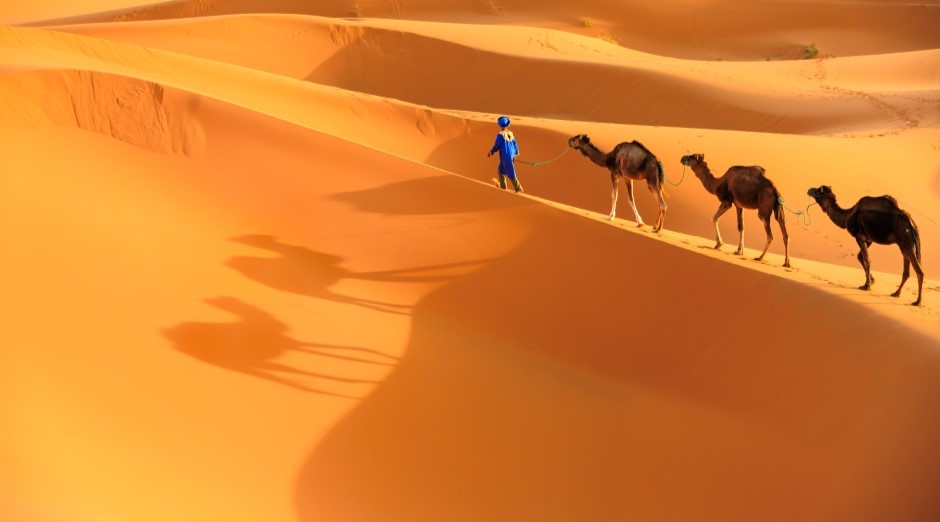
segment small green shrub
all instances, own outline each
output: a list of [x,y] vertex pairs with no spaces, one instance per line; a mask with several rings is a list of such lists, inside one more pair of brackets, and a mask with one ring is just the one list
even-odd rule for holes
[[803,51],[803,59],[811,59],[817,57],[819,53],[819,51],[814,43],[807,46],[804,46]]

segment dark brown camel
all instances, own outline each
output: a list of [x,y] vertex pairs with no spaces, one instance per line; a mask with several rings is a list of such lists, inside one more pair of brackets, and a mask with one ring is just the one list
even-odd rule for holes
[[771,212],[779,224],[783,238],[785,253],[784,267],[791,267],[788,252],[788,235],[785,224],[785,215],[780,199],[780,195],[770,179],[765,176],[765,169],[759,166],[732,166],[721,178],[715,178],[710,171],[702,153],[681,157],[681,163],[691,168],[708,192],[718,197],[720,206],[712,219],[716,234],[716,249],[723,245],[718,225],[719,218],[734,205],[736,209],[739,235],[739,243],[735,255],[743,255],[743,209],[757,209],[759,219],[763,222],[767,239],[763,251],[755,260],[762,261],[773,239],[770,224]]
[[636,218],[637,226],[642,227],[644,223],[635,205],[633,186],[633,180],[646,180],[649,189],[658,200],[660,211],[652,231],[657,232],[662,228],[667,207],[664,198],[663,185],[665,177],[661,162],[648,149],[637,141],[620,143],[609,153],[604,153],[594,146],[587,135],[581,134],[568,139],[569,146],[578,150],[595,164],[609,169],[612,183],[612,203],[610,212],[606,219],[611,220],[615,219],[618,194],[618,183],[621,178],[625,178],[629,204]]
[[918,228],[909,214],[900,208],[894,198],[888,195],[877,197],[863,196],[852,208],[844,209],[839,207],[830,186],[821,186],[817,188],[810,188],[807,193],[815,200],[836,226],[847,230],[854,237],[860,248],[857,258],[865,271],[866,281],[859,289],[870,290],[874,280],[871,274],[868,250],[872,243],[887,245],[897,244],[904,258],[904,264],[900,286],[891,296],[898,297],[910,273],[910,268],[912,264],[918,280],[918,297],[912,304],[918,307],[921,303],[921,294],[924,275],[921,265],[921,248]]

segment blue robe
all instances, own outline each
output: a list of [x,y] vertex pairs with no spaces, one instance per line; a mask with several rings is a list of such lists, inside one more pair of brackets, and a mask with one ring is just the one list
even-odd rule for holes
[[498,172],[508,177],[512,180],[516,180],[516,173],[513,160],[519,153],[518,145],[511,131],[503,130],[497,134],[496,141],[489,154],[496,153],[498,150],[500,159],[498,168]]

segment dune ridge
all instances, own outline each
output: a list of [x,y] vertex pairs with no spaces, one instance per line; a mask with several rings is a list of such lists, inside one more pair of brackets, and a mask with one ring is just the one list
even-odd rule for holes
[[[890,131],[917,127],[923,118],[937,120],[934,111],[911,116],[893,99],[915,90],[926,97],[920,76],[935,69],[938,53],[931,51],[895,56],[893,82],[883,93],[864,95],[835,80],[830,70],[860,70],[847,59],[784,63],[700,63],[683,60],[657,59],[590,38],[537,28],[497,27],[480,28],[463,24],[421,23],[392,20],[342,20],[308,17],[253,15],[166,22],[148,26],[116,24],[82,26],[64,29],[161,47],[161,41],[174,45],[166,50],[196,54],[205,47],[205,57],[346,89],[435,107],[481,112],[498,100],[508,113],[564,119],[699,128],[713,128],[782,133],[834,133]],[[558,89],[533,91],[495,80],[512,72],[533,85],[543,85],[558,77],[570,78]],[[247,42],[268,42],[262,45],[287,45],[293,56],[271,61],[266,52],[244,53]],[[231,48],[197,46],[199,33],[220,30],[234,34]],[[180,32],[192,33],[192,39],[159,38],[160,31]],[[461,75],[442,74],[454,60],[463,64]],[[276,32],[284,42],[275,44],[271,34]],[[772,81],[761,81],[772,71]]]
[[[96,70],[125,74],[164,85],[221,97],[227,102],[252,108],[297,124],[324,131],[404,157],[423,162],[429,160],[436,166],[480,180],[490,179],[485,164],[473,160],[460,136],[473,136],[484,149],[488,139],[473,130],[484,128],[483,117],[465,111],[447,112],[322,85],[296,81],[268,73],[152,49],[78,36],[67,47],[53,41],[53,49],[76,49]],[[931,129],[909,129],[917,138],[884,142],[874,148],[852,140],[800,142],[806,153],[781,156],[776,152],[779,146],[773,135],[729,134],[724,139],[694,138],[686,131],[644,127],[640,134],[661,137],[643,141],[667,161],[667,173],[675,183],[682,174],[676,159],[685,153],[710,151],[726,161],[716,165],[719,173],[733,161],[763,165],[778,185],[791,209],[805,208],[805,187],[828,183],[838,189],[841,183],[863,181],[862,190],[872,193],[890,192],[912,211],[921,226],[934,231],[939,223],[928,216],[931,172],[916,167],[932,156]],[[569,156],[564,161],[541,168],[531,181],[551,199],[583,208],[603,209],[604,175],[597,167]],[[636,130],[618,131],[616,127],[602,127],[600,136],[590,131],[598,125],[538,118],[536,127],[548,126],[557,131],[531,143],[528,157],[538,159],[556,156],[564,145],[565,133],[590,132],[600,146],[609,148],[625,137],[638,134]],[[678,198],[684,190],[688,209],[674,208],[669,217],[672,228],[685,233],[707,234],[707,223],[700,217],[714,212],[713,199],[703,198],[694,178],[687,172],[685,184],[672,190]],[[830,233],[820,237],[814,227],[808,230],[814,237],[795,240],[795,255],[857,267],[854,257],[844,250],[832,250],[828,245]],[[189,74],[168,76],[144,67],[129,67],[119,59],[101,61],[118,47],[128,54],[141,53],[149,62],[154,54]],[[406,119],[406,139],[388,146],[383,129],[358,123],[375,114],[395,114]],[[906,185],[888,187],[878,177],[885,165],[886,151],[895,151],[891,168],[910,173]],[[825,149],[838,166],[828,169],[824,178],[806,165],[806,158],[819,158]],[[252,89],[271,90],[287,84],[298,86],[283,98],[252,99]],[[294,110],[288,99],[324,114],[336,114],[328,129],[321,125],[323,118]],[[591,173],[575,189],[566,181],[572,169]],[[748,245],[760,244],[764,236],[758,227],[749,227]],[[651,201],[639,193],[636,201],[642,214],[653,213]],[[930,271],[937,247],[926,243],[924,257]],[[741,155],[734,143],[747,143],[748,154]],[[31,30],[10,29],[39,38],[42,33]],[[206,71],[212,71],[209,88],[205,84]],[[429,134],[441,146],[425,141]]]
[[[0,28],[0,97],[0,154],[5,160],[1,230],[8,246],[0,292],[0,391],[0,517],[21,520],[573,520],[931,520],[940,516],[933,492],[940,467],[934,406],[940,397],[940,218],[937,214],[940,76],[932,3],[680,1],[653,4],[410,0],[356,3],[182,1],[120,13],[92,8],[74,25]],[[745,257],[714,249],[711,217],[719,204],[677,160],[692,151],[704,153],[716,174],[734,164],[762,164],[786,200],[793,269],[783,269],[779,232],[764,263],[753,262],[765,237],[753,211],[745,211]],[[876,286],[863,293],[854,240],[809,204],[806,188],[830,183],[844,206],[863,194],[892,193],[916,219],[924,242],[924,306],[914,309],[912,280],[895,300],[901,260],[895,247],[871,247]],[[636,228],[622,190],[617,221],[606,222],[611,184],[606,170],[564,146],[569,135],[585,132],[605,151],[624,140],[639,139],[664,162],[670,195],[664,233]],[[522,148],[520,170],[524,195],[497,191],[489,151],[498,115],[509,114]],[[811,39],[836,58],[765,63],[762,55]],[[613,46],[594,33],[619,33],[638,12],[650,21]],[[635,202],[648,222],[655,214],[654,199],[638,182]],[[737,242],[733,212],[720,221],[726,243]],[[697,41],[676,30],[691,24],[699,30]],[[714,62],[715,52],[752,62]],[[894,21],[909,29],[874,31]]]
[[16,99],[17,103],[5,105],[0,116],[7,125],[30,127],[47,126],[71,126],[103,134],[124,142],[156,152],[178,152],[197,155],[200,148],[198,129],[188,129],[185,122],[175,122],[174,113],[164,102],[164,90],[161,85],[125,76],[118,76],[87,71],[60,71],[39,71],[13,75],[0,79],[0,91]]
[[568,3],[557,0],[542,2],[537,6],[511,5],[499,0],[353,2],[347,4],[313,3],[296,0],[272,0],[261,6],[250,0],[185,0],[89,17],[82,21],[136,21],[264,12],[314,15],[335,18],[360,17],[439,21],[460,18],[462,22],[480,25],[525,25],[562,30],[593,37],[608,36],[630,48],[684,58],[712,60],[756,60],[802,58],[805,46],[817,45],[826,53],[837,56],[862,55],[932,49],[936,46],[935,28],[940,18],[936,2],[899,3],[886,0],[863,2],[762,1],[750,4],[739,2],[690,2],[686,0],[673,0],[652,4],[638,1],[596,1],[575,9]]

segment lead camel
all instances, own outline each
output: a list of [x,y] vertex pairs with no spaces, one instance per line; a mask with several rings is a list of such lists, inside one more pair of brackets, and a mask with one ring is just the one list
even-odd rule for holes
[[872,243],[887,245],[897,244],[904,258],[903,270],[900,285],[891,296],[898,297],[909,276],[912,264],[918,280],[918,297],[912,304],[918,307],[921,303],[921,294],[924,275],[921,265],[921,246],[918,228],[909,214],[900,208],[894,198],[888,195],[877,197],[864,196],[850,209],[839,208],[834,194],[829,186],[808,189],[808,195],[814,198],[835,225],[848,231],[855,239],[860,249],[857,257],[865,272],[866,282],[858,288],[868,291],[875,280],[871,274],[868,250]]
[[645,180],[649,189],[654,195],[659,203],[660,211],[652,231],[657,232],[662,228],[667,207],[665,202],[663,188],[665,176],[661,162],[644,146],[637,141],[620,143],[609,154],[601,151],[591,143],[588,135],[580,134],[569,139],[568,143],[570,147],[578,150],[596,164],[610,170],[612,186],[611,198],[612,202],[610,212],[606,219],[611,220],[615,219],[618,194],[618,184],[621,178],[625,179],[629,204],[636,218],[637,226],[642,227],[644,223],[635,205],[633,187],[633,180]]

